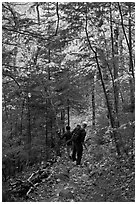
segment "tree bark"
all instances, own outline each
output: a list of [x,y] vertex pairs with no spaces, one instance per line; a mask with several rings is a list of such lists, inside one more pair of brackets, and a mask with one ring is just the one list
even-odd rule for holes
[[62,130],[62,134],[64,134],[65,130],[65,110],[63,108],[61,111],[61,122]]
[[22,103],[21,112],[21,116],[20,129],[20,133],[22,137],[23,124],[23,113],[25,102],[25,98],[24,98]]
[[68,126],[70,126],[70,112],[69,99],[67,99],[67,110],[68,122]]
[[28,95],[30,93],[27,93],[27,122],[28,120],[27,129],[27,139],[28,153],[28,162],[31,155],[31,139],[32,141],[31,134],[31,122],[30,107],[30,99]]
[[4,92],[3,91],[4,102],[4,106],[5,112],[7,119],[7,121],[9,117],[7,108],[6,97]]
[[94,81],[95,77],[93,73],[92,78],[92,125],[94,130],[95,126],[95,118],[96,114],[95,109],[95,79]]
[[[129,6],[129,72],[130,74],[131,72],[134,79],[134,69],[133,65],[132,52],[132,38],[131,31],[132,33],[131,24],[131,4],[129,4],[128,8]],[[134,89],[133,80],[132,78],[129,79],[130,89],[130,102],[132,107],[135,107],[135,102]]]
[[[112,18],[112,13],[111,2],[110,5],[110,23],[111,37],[112,53],[113,68],[114,78],[114,99],[115,115],[115,122],[117,127],[119,127],[120,126],[118,118],[118,113],[119,113],[118,109],[119,103],[119,90],[117,82],[118,74],[118,37],[119,33],[118,33],[119,31],[117,26],[114,31],[113,27]],[[113,32],[115,31],[115,33],[113,36]]]

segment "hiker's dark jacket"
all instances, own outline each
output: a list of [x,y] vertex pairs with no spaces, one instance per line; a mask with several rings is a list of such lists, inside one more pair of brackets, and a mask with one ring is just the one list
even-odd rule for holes
[[78,136],[76,140],[75,141],[72,139],[73,142],[77,144],[82,144],[83,143],[85,139],[86,133],[85,129],[77,129],[79,130],[75,129],[72,131],[72,137],[73,139],[73,134],[77,134]]
[[[68,132],[65,132],[62,138],[63,139],[64,137],[66,142],[70,140],[72,136],[72,133],[70,131],[66,131]],[[73,143],[71,141],[67,143],[67,145],[71,145]]]

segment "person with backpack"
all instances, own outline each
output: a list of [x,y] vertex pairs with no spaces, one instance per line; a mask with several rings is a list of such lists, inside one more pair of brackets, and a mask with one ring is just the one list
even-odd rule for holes
[[70,130],[70,126],[66,126],[66,131],[63,136],[62,139],[66,138],[65,139],[67,147],[67,153],[69,158],[71,159],[72,143],[72,141],[70,141],[72,136],[72,134]]
[[76,125],[78,126],[72,131],[72,136],[71,140],[73,143],[73,147],[72,160],[75,161],[76,161],[76,165],[80,165],[81,163],[82,156],[83,150],[83,145],[87,150],[87,148],[84,142],[86,134],[86,133],[85,129],[87,125],[85,121],[82,125],[82,129],[80,125]]

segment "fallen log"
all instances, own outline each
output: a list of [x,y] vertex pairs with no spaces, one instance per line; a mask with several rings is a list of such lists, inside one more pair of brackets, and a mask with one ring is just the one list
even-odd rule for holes
[[10,187],[8,191],[11,194],[15,197],[25,197],[25,199],[29,198],[29,194],[35,190],[37,186],[41,183],[43,179],[48,179],[48,178],[50,174],[50,173],[49,169],[40,169],[36,171],[31,174],[26,180],[16,179],[16,181],[15,181],[11,183],[10,182]]

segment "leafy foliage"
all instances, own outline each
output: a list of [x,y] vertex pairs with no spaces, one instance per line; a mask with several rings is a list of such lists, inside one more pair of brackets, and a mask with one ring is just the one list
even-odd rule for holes
[[[94,180],[99,180],[98,187],[94,183],[89,191],[93,190],[93,185],[96,189],[91,198],[85,196],[84,201],[90,200],[101,201],[132,201],[129,195],[122,194],[122,185],[118,188],[117,184],[122,175],[119,171],[116,177],[115,167],[119,167],[118,163],[114,161],[113,172],[115,176],[111,174],[110,165],[117,154],[121,158],[120,161],[124,165],[124,161],[134,162],[134,130],[135,90],[134,62],[135,56],[135,2],[27,2],[23,3],[15,2],[2,2],[2,66],[3,72],[2,103],[3,125],[3,180],[8,180],[19,173],[26,170],[28,166],[38,165],[42,160],[46,163],[48,159],[61,155],[61,148],[64,142],[60,139],[67,124],[73,128],[76,124],[86,120],[88,123],[88,133],[90,151],[93,151],[93,157],[85,154],[86,162],[93,163],[94,168],[97,162],[99,170]],[[88,177],[97,172],[93,172],[88,175],[84,166],[84,171],[75,177],[81,189],[76,188],[80,195],[81,190],[88,181]],[[60,184],[61,186],[56,188],[63,190],[58,192],[59,196],[62,200],[68,199],[73,200],[75,195],[69,190],[70,186],[64,189],[64,185]],[[105,170],[108,171],[108,180],[106,178],[100,162],[106,165]],[[130,167],[124,166],[132,177],[134,171],[130,172]],[[60,160],[59,167],[55,166],[59,171],[62,164]],[[113,185],[108,182],[113,176]],[[55,196],[52,200],[56,201],[59,199]],[[100,186],[102,181],[106,187]],[[90,140],[94,142],[93,147],[90,143]],[[115,193],[112,190],[114,184]],[[83,189],[81,195],[85,193]],[[79,201],[78,196],[75,201]],[[76,169],[74,167],[71,173]],[[67,164],[64,162],[63,167]]]

